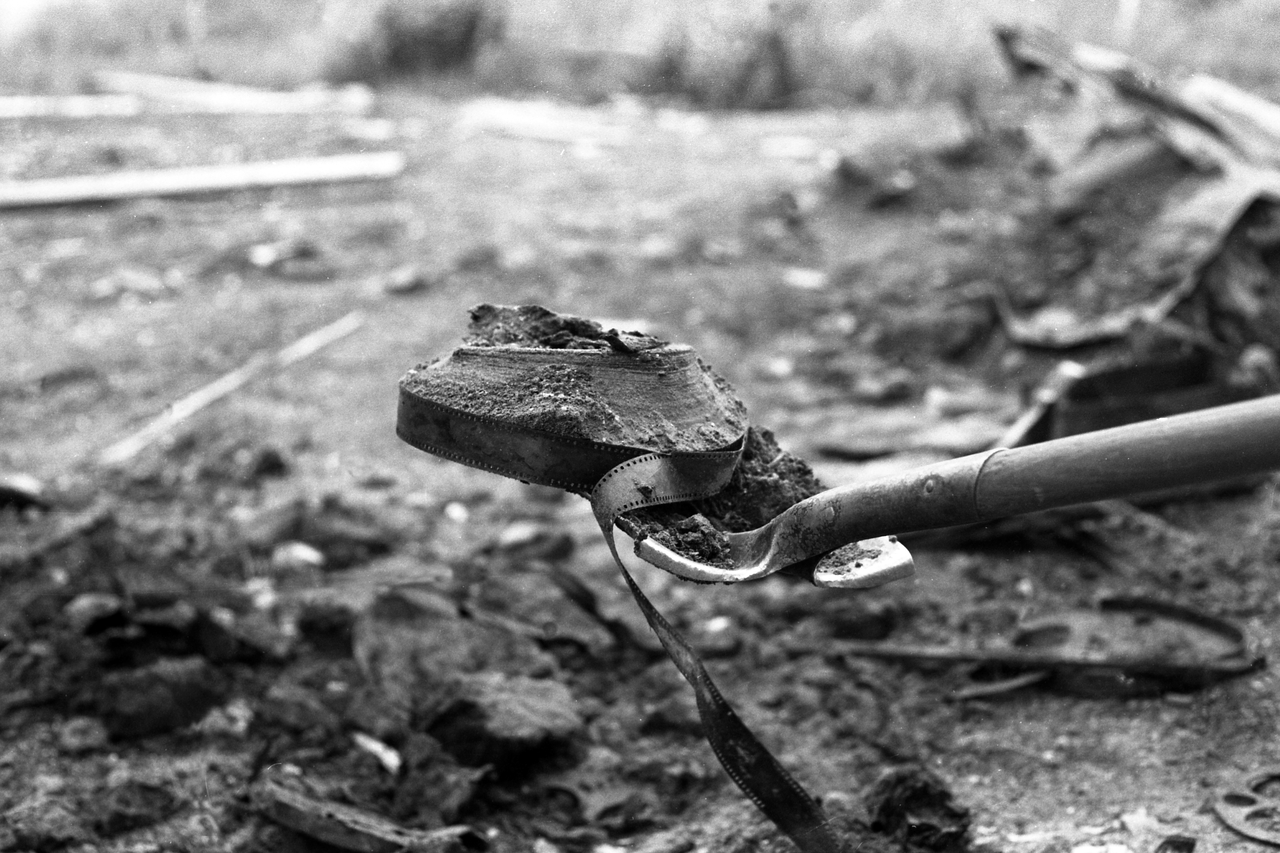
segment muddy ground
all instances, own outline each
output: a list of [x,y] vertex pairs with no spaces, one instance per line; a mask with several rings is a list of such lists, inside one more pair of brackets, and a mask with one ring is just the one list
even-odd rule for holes
[[[319,842],[279,825],[268,782],[383,816],[413,830],[469,825],[463,844],[503,851],[738,851],[791,849],[727,780],[702,738],[691,693],[650,637],[582,500],[432,459],[394,438],[396,381],[408,368],[457,344],[474,303],[535,303],[691,344],[733,383],[752,415],[834,483],[865,475],[866,443],[894,443],[886,411],[913,425],[928,404],[1006,424],[1058,356],[1014,347],[999,326],[992,285],[1027,309],[1059,297],[1086,236],[1031,241],[1048,163],[1011,133],[964,146],[966,127],[953,110],[706,115],[628,103],[576,113],[577,139],[558,141],[484,130],[468,97],[384,92],[375,120],[209,117],[2,124],[0,173],[15,178],[388,148],[407,151],[409,172],[391,183],[1,214],[0,468],[39,477],[52,508],[8,509],[2,517],[0,648],[0,850],[305,850]],[[1251,490],[1091,520],[1086,550],[1057,535],[916,546],[917,577],[869,592],[819,590],[784,576],[737,587],[690,586],[639,563],[634,571],[661,611],[687,632],[731,702],[791,771],[834,812],[863,810],[868,787],[892,768],[927,767],[972,814],[968,843],[985,850],[1152,850],[1171,834],[1197,838],[1202,851],[1255,849],[1220,824],[1206,803],[1242,775],[1280,763],[1275,733],[1280,686],[1268,669],[1205,688],[1126,698],[1035,686],[992,698],[950,701],[973,682],[970,667],[869,660],[840,649],[849,638],[978,646],[1006,640],[1019,620],[1115,595],[1149,595],[1237,622],[1260,654],[1271,652],[1280,602],[1280,500],[1271,481]],[[300,364],[257,381],[191,419],[119,471],[95,465],[94,454],[203,384],[356,308],[367,313],[361,330]],[[837,189],[816,155],[825,148],[856,152],[873,174]],[[253,247],[292,239],[316,250],[271,269],[252,265]],[[997,104],[998,127],[1017,127],[1031,106]],[[970,419],[954,451],[988,438]],[[864,437],[841,461],[816,452]],[[1052,105],[1034,105],[1036,120],[1053,125]],[[585,588],[597,599],[600,619],[583,609]]]

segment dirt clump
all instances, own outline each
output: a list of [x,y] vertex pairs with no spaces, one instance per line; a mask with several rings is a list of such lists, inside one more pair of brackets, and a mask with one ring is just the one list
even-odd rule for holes
[[804,460],[780,448],[772,432],[766,428],[754,427],[748,431],[742,457],[729,483],[717,495],[699,502],[700,510],[709,517],[718,519],[726,531],[739,532],[761,526],[797,502],[820,492],[825,488]]
[[625,339],[630,339],[644,349],[662,346],[665,342],[643,333],[608,330],[594,320],[557,313],[538,305],[508,306],[482,304],[472,308],[469,334],[463,340],[468,346],[508,346],[559,349],[618,349],[635,348]]
[[951,791],[941,779],[923,768],[909,766],[890,769],[878,779],[865,796],[865,806],[871,817],[871,828],[897,841],[903,850],[936,853],[969,850],[969,812],[955,804]]
[[799,501],[823,491],[824,487],[804,460],[780,448],[772,432],[765,428],[751,427],[747,433],[742,457],[727,485],[717,495],[697,501],[638,510],[627,514],[626,518],[640,535],[649,537],[678,553],[708,565],[725,568],[733,566],[724,532],[743,532],[763,525]]

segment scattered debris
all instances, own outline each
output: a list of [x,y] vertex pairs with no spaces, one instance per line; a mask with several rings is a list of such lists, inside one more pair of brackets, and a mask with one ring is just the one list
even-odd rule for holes
[[280,278],[307,281],[330,280],[336,277],[337,271],[321,249],[313,242],[299,237],[274,242],[254,245],[248,250],[247,259],[252,267]]
[[[0,569],[9,606],[0,621],[0,728],[10,735],[0,759],[0,847],[178,846],[295,850],[336,842],[354,850],[402,848],[677,853],[777,848],[788,843],[734,791],[698,739],[710,730],[616,575],[586,507],[562,492],[466,477],[421,458],[415,466],[326,453],[358,423],[323,424],[298,440],[252,427],[195,424],[140,466],[47,475],[46,508],[0,512]],[[981,448],[999,431],[1026,445],[1127,419],[1157,417],[1278,388],[1272,193],[1232,188],[1210,168],[1226,156],[1137,124],[1097,136],[1078,160],[1023,150],[991,117],[1017,120],[1021,94],[970,115],[971,136],[953,150],[887,157],[869,173],[910,192],[878,209],[854,190],[847,205],[797,191],[764,214],[759,242],[736,213],[782,172],[821,182],[813,158],[832,164],[830,114],[691,117],[716,134],[681,139],[681,156],[718,159],[693,175],[660,174],[662,200],[619,221],[614,204],[579,207],[579,256],[556,253],[561,234],[517,207],[478,232],[451,220],[471,189],[576,205],[618,177],[612,158],[591,163],[586,186],[520,184],[530,170],[499,168],[500,186],[465,184],[514,148],[578,177],[565,153],[600,154],[594,142],[519,143],[474,137],[460,150],[430,131],[459,105],[427,113],[407,90],[385,106],[421,157],[444,156],[438,208],[389,213],[384,202],[304,211],[305,231],[240,219],[236,197],[205,205],[14,216],[7,302],[40,327],[65,312],[71,345],[49,365],[20,356],[0,407],[56,425],[118,403],[135,413],[158,362],[117,361],[98,336],[133,334],[191,302],[217,311],[266,306],[300,310],[361,296],[348,289],[253,288],[246,250],[266,235],[305,233],[349,269],[393,270],[366,280],[367,296],[413,291],[402,305],[436,341],[453,284],[517,295],[546,288],[625,318],[644,310],[752,378],[752,413],[780,428],[781,447],[749,434],[751,498],[682,508],[677,534],[701,548],[718,535],[717,524],[800,496],[765,486],[819,440],[841,454],[877,459],[829,466],[857,481]],[[1252,701],[1262,674],[1136,703],[1090,702],[1064,693],[1125,693],[1125,672],[1063,661],[1054,631],[1079,639],[1081,622],[1045,622],[1038,645],[1008,647],[1043,615],[1069,614],[1094,592],[1144,592],[1261,625],[1276,610],[1274,488],[1217,499],[1140,509],[1115,502],[1094,506],[1092,519],[1041,518],[1016,548],[929,548],[929,572],[887,594],[853,597],[784,576],[732,590],[692,585],[642,566],[635,578],[697,650],[736,706],[804,777],[867,784],[887,765],[928,763],[958,793],[1001,802],[961,844],[1089,851],[1151,850],[1166,834],[1166,853],[1230,839],[1210,813],[1187,810],[1176,781],[1203,756],[1244,766],[1269,749],[1269,704]],[[325,151],[387,141],[385,125],[354,133],[341,121],[290,120],[288,133],[241,134],[238,126],[279,128],[258,118],[166,120],[159,144],[122,139],[75,149],[17,147],[4,162],[11,174],[54,174],[165,162],[172,152],[230,163],[270,145]],[[877,853],[942,842],[964,822],[932,807],[900,809],[872,831],[873,797],[827,793],[822,809],[841,843]],[[653,325],[622,318],[580,328],[549,325],[530,337],[536,345],[583,347],[643,360]],[[855,655],[857,639],[888,649],[1006,650],[969,680],[961,667]],[[642,170],[655,140],[672,149],[660,111],[635,106],[586,118],[622,128]],[[946,706],[952,687],[971,698],[1011,689],[1010,673],[1063,693]],[[768,173],[718,187],[704,212],[705,180],[738,153]],[[1029,392],[1071,342],[1080,369],[1055,393]],[[309,387],[333,403],[352,400],[334,366],[320,363]],[[604,268],[644,284],[642,305],[594,286]],[[253,250],[271,275],[303,260],[285,240]],[[784,270],[830,271],[820,288],[801,294],[781,282]],[[1166,234],[1190,256],[1148,242],[1173,204],[1187,219]],[[1249,662],[1243,652],[1198,670],[1188,691]],[[1127,639],[1168,640],[1153,657],[1181,662],[1158,620]],[[227,271],[178,256],[235,246]],[[28,435],[1,462],[47,473],[22,455],[43,436]],[[1065,117],[1041,100],[1032,119],[1040,132]],[[85,304],[91,288],[146,311]],[[858,111],[858,145],[887,117]],[[551,382],[538,388],[557,404],[582,402]],[[706,290],[661,286],[698,273]],[[156,732],[136,737],[138,715],[161,721]],[[393,269],[403,248],[426,267]],[[365,238],[363,216],[394,223]],[[1020,392],[1035,404],[1014,426]],[[167,281],[168,263],[199,276]],[[264,779],[306,799],[267,793]]]
[[257,781],[250,794],[254,808],[269,819],[316,841],[357,853],[394,853],[405,849],[424,853],[463,853],[488,850],[488,843],[468,827],[460,826],[434,830],[417,830],[404,827],[380,815],[348,805],[319,798],[305,791],[305,779],[290,779],[284,774],[276,774]]
[[87,634],[99,632],[106,625],[119,620],[125,611],[125,602],[118,596],[111,593],[89,593],[80,593],[63,607],[63,614],[72,629],[79,634]]
[[969,812],[955,804],[952,794],[943,781],[934,774],[922,768],[906,767],[887,771],[874,783],[865,798],[871,829],[890,837],[906,851],[934,851],[938,853],[958,853],[969,848]]
[[1150,600],[1117,598],[1100,601],[1098,609],[1065,611],[1026,621],[1016,629],[1009,643],[973,649],[911,646],[889,642],[835,641],[829,646],[832,653],[912,661],[981,664],[974,677],[988,682],[958,691],[953,698],[971,699],[1047,682],[1057,690],[1088,696],[1137,696],[1197,690],[1226,679],[1257,671],[1266,661],[1247,652],[1243,631],[1229,622],[1185,608]]
[[1212,803],[1213,810],[1224,823],[1239,834],[1251,839],[1274,845],[1280,845],[1280,799],[1274,795],[1276,783],[1280,781],[1280,768],[1269,768],[1251,773],[1240,779],[1239,783],[1219,791],[1215,796]]

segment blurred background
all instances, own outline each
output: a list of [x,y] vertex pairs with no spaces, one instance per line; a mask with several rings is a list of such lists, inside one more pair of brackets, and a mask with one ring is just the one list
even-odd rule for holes
[[17,91],[64,92],[83,87],[85,71],[104,65],[178,75],[203,74],[232,82],[288,88],[315,81],[379,80],[426,70],[464,70],[487,89],[541,91],[590,100],[623,90],[680,93],[709,106],[918,103],[964,91],[1002,85],[1004,78],[988,46],[991,23],[1044,25],[1072,38],[1120,48],[1164,70],[1191,67],[1267,92],[1278,84],[1274,58],[1280,43],[1280,5],[1268,0],[948,0],[778,0],[771,2],[644,0],[603,4],[565,0],[520,3],[497,0],[292,0],[208,2],[204,0],[7,0],[0,12],[4,57],[0,86]]

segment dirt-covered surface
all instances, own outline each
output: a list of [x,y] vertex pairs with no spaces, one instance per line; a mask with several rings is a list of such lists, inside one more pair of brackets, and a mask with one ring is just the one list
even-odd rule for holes
[[627,520],[636,527],[634,535],[650,537],[680,554],[707,565],[726,567],[732,565],[724,532],[741,532],[760,527],[795,503],[822,491],[822,485],[804,460],[780,448],[772,432],[763,427],[751,427],[744,437],[742,455],[726,486],[714,496],[689,503],[664,505],[628,513]]
[[[534,304],[695,347],[786,449],[806,456],[827,483],[871,472],[813,456],[813,447],[840,444],[844,459],[868,459],[890,445],[920,456],[965,444],[988,421],[1002,428],[1060,355],[1013,345],[1002,331],[997,293],[1018,313],[1062,303],[1098,311],[1161,291],[1154,282],[1084,275],[1119,214],[1083,234],[1040,214],[1054,160],[1014,133],[965,142],[952,111],[699,115],[629,103],[599,109],[611,132],[579,145],[460,124],[466,102],[398,90],[383,94],[376,121],[182,118],[0,124],[6,179],[393,147],[407,151],[411,169],[395,183],[0,214],[0,468],[42,480],[41,502],[17,486],[0,493],[0,850],[177,850],[454,849],[743,853],[792,849],[721,772],[702,737],[693,698],[630,602],[585,501],[430,458],[394,437],[398,377],[459,345],[474,304]],[[1280,686],[1269,668],[1198,691],[1137,699],[1075,695],[1036,686],[962,703],[950,698],[975,684],[968,667],[859,658],[847,640],[982,646],[1009,638],[1020,621],[1117,593],[1169,600],[1238,623],[1257,652],[1274,653],[1280,601],[1280,502],[1271,480],[1252,490],[1094,518],[984,546],[943,544],[917,549],[917,577],[868,592],[818,590],[785,576],[736,587],[688,585],[640,563],[633,568],[657,607],[688,635],[731,703],[836,821],[886,850],[1151,851],[1173,834],[1198,839],[1198,850],[1258,850],[1221,825],[1206,804],[1244,775],[1280,764]],[[192,418],[120,471],[97,466],[94,455],[199,386],[356,308],[367,312],[362,330],[287,370],[263,377]],[[1049,103],[1009,102],[992,112],[998,126],[1075,120]],[[775,507],[723,498],[706,505],[730,527],[753,526]],[[305,276],[258,264],[263,247],[309,245]],[[863,178],[834,185],[818,154],[825,147],[856,153]],[[762,473],[779,458],[760,431]],[[918,437],[925,423],[952,431]]]
[[[659,452],[717,451],[738,441],[747,429],[747,411],[726,380],[687,347],[674,347],[648,334],[605,328],[593,320],[555,312],[538,305],[502,306],[484,304],[471,308],[469,330],[462,346],[447,356],[416,367],[401,380],[404,388],[418,399],[472,416],[499,429],[514,428],[582,441]],[[546,472],[537,482],[555,482],[554,472]]]

